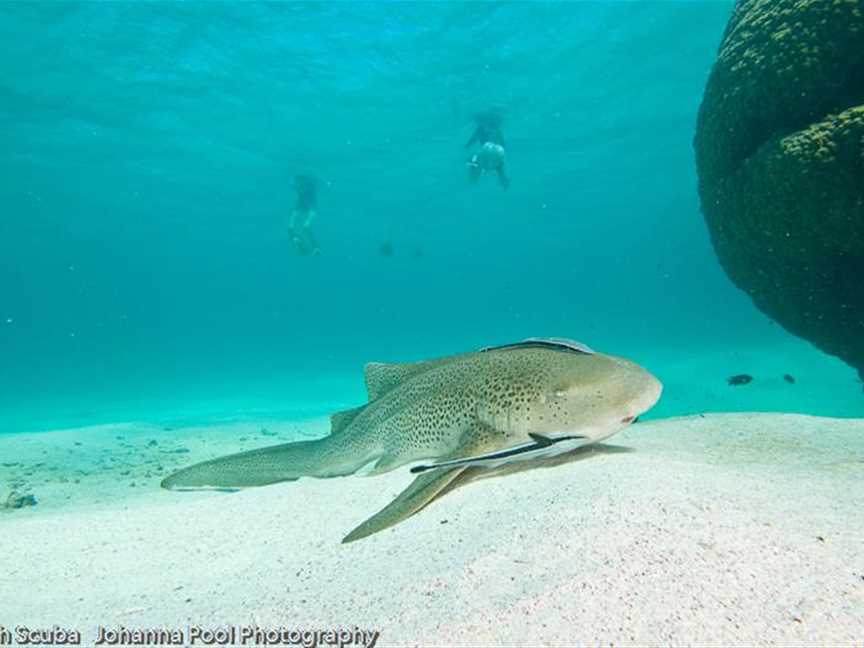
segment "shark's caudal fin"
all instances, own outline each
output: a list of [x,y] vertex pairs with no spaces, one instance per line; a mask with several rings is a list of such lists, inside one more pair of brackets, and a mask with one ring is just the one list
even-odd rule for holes
[[436,470],[420,475],[395,499],[383,509],[365,521],[349,533],[341,542],[348,543],[364,538],[396,524],[416,513],[428,504],[462,473],[467,467],[462,466],[448,470]]
[[330,474],[324,475],[325,468],[322,464],[323,439],[283,444],[230,455],[196,464],[169,475],[161,483],[162,487],[170,489],[225,489],[261,486],[296,479],[303,476],[331,476]]
[[294,480],[304,476],[321,477],[332,477],[353,474],[369,458],[349,456],[334,450],[333,439],[343,433],[363,410],[364,406],[332,414],[330,436],[320,439],[287,443],[230,455],[193,465],[170,475],[161,482],[162,487],[169,489],[234,489],[259,486]]

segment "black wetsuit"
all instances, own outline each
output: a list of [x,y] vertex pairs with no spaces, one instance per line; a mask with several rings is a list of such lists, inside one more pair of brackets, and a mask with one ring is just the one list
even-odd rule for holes
[[[309,226],[309,222],[317,207],[316,181],[312,176],[296,175],[295,180],[296,202],[292,219],[292,241],[296,253],[302,256],[318,254],[319,250],[317,242]],[[298,217],[302,219],[301,224],[295,222]]]
[[299,175],[295,179],[295,187],[297,199],[295,210],[300,213],[307,213],[316,209],[317,203],[316,183],[314,177]]
[[502,146],[505,146],[503,135],[501,131],[501,120],[500,116],[494,113],[485,112],[487,113],[479,113],[475,115],[477,126],[473,134],[466,144],[467,149],[476,143],[482,145],[489,142]]
[[480,144],[480,149],[473,157],[469,163],[469,177],[472,182],[476,182],[483,173],[482,162],[480,158],[489,153],[487,145],[493,145],[499,149],[492,153],[499,158],[497,167],[487,167],[487,169],[495,168],[500,182],[505,189],[509,187],[509,182],[504,163],[504,139],[501,130],[501,117],[494,110],[475,114],[477,125],[473,134],[466,144],[466,149],[475,144]]

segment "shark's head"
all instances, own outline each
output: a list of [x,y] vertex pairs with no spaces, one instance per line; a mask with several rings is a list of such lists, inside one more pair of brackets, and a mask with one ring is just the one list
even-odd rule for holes
[[488,424],[516,435],[532,433],[551,436],[580,435],[591,441],[599,441],[624,428],[656,403],[662,391],[662,385],[651,373],[633,362],[616,356],[562,349],[517,349],[500,352],[511,354],[510,383],[486,410]]

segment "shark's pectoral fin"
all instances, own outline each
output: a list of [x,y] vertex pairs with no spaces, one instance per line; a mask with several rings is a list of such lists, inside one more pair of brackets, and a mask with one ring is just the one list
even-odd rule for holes
[[455,479],[467,468],[463,466],[451,469],[431,471],[418,477],[395,499],[383,509],[365,521],[349,533],[341,542],[347,543],[364,538],[394,525],[416,513],[432,501]]

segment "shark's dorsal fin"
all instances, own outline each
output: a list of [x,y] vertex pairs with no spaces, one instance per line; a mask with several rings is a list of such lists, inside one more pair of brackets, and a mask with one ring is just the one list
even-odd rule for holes
[[333,413],[330,418],[331,424],[331,435],[339,433],[347,427],[366,406],[366,405]]
[[409,377],[421,373],[434,365],[434,361],[428,362],[406,363],[391,364],[387,363],[370,362],[365,365],[365,380],[369,401],[375,400]]

